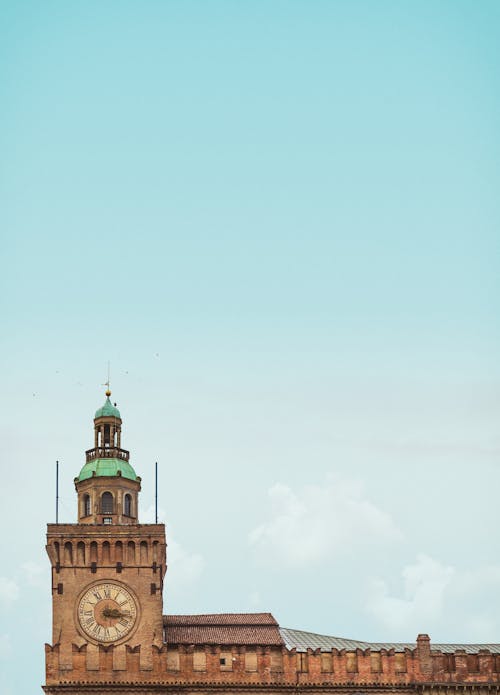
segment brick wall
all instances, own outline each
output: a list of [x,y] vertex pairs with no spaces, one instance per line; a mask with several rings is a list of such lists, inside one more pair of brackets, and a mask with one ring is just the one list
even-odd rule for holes
[[419,684],[474,685],[495,686],[494,692],[500,692],[500,655],[492,654],[485,650],[473,656],[458,651],[451,655],[427,650],[421,656],[418,646],[401,653],[386,649],[376,653],[369,650],[348,651],[333,649],[329,652],[312,651],[298,652],[284,648],[208,646],[142,646],[95,647],[95,652],[89,649],[94,645],[73,646],[71,654],[71,669],[59,667],[60,647],[46,645],[47,685],[56,684],[62,680],[84,682],[142,682],[170,684],[236,686],[251,685],[316,686],[320,688],[337,685],[377,687],[383,689],[390,686],[401,687]]

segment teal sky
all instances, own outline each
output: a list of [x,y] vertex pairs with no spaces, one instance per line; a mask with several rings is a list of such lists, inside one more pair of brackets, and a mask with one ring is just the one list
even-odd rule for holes
[[[17,538],[8,545],[0,580],[0,664],[5,695],[36,688],[43,679],[43,642],[50,641],[50,573],[44,553],[44,523],[53,520],[54,460],[61,460],[61,515],[72,522],[76,512],[72,482],[92,441],[92,415],[102,400],[109,359],[113,392],[124,417],[124,442],[143,481],[144,519],[151,504],[153,461],[160,461],[160,497],[171,545],[165,600],[167,612],[271,610],[283,626],[364,639],[411,641],[422,631],[437,641],[500,641],[500,612],[491,612],[500,588],[500,562],[490,534],[498,527],[500,340],[500,3],[492,1],[301,0],[91,2],[3,2],[0,7],[0,272],[2,392],[1,449],[4,524],[16,518]],[[16,682],[17,656],[27,629],[33,631],[32,670]],[[332,600],[327,609],[321,598],[327,590]]]

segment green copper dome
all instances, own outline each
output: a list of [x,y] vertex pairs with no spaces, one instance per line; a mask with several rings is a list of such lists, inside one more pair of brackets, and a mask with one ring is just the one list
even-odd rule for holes
[[132,480],[137,480],[137,476],[132,466],[126,460],[115,458],[98,458],[86,463],[82,468],[78,477],[78,481],[82,481],[94,476],[102,476],[113,477],[118,476],[118,471],[120,471],[122,477]]
[[111,402],[108,395],[103,406],[97,410],[95,414],[95,418],[104,417],[113,417],[121,419],[121,416],[119,411]]

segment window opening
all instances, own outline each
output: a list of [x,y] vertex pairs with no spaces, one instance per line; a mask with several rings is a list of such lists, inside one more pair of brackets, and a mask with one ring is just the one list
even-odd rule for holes
[[113,495],[109,492],[104,492],[101,498],[101,510],[103,514],[113,514]]
[[124,504],[124,515],[127,516],[132,516],[132,513],[131,496],[128,494],[125,495]]

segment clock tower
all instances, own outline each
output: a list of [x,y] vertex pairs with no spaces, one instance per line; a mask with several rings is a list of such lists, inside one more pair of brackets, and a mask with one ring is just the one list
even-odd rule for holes
[[141,480],[130,463],[129,452],[121,447],[122,421],[119,409],[110,401],[108,389],[104,405],[94,414],[94,446],[85,452],[85,463],[74,482],[77,494],[77,524],[49,524],[47,530],[47,548],[52,570],[52,645],[46,645],[46,693],[57,693],[67,689],[68,684],[90,679],[95,683],[112,674],[113,682],[134,680],[131,664],[144,673],[152,668],[152,653],[163,646],[163,616],[162,593],[166,564],[165,528],[163,524],[140,524],[138,517],[138,497],[141,487]]

